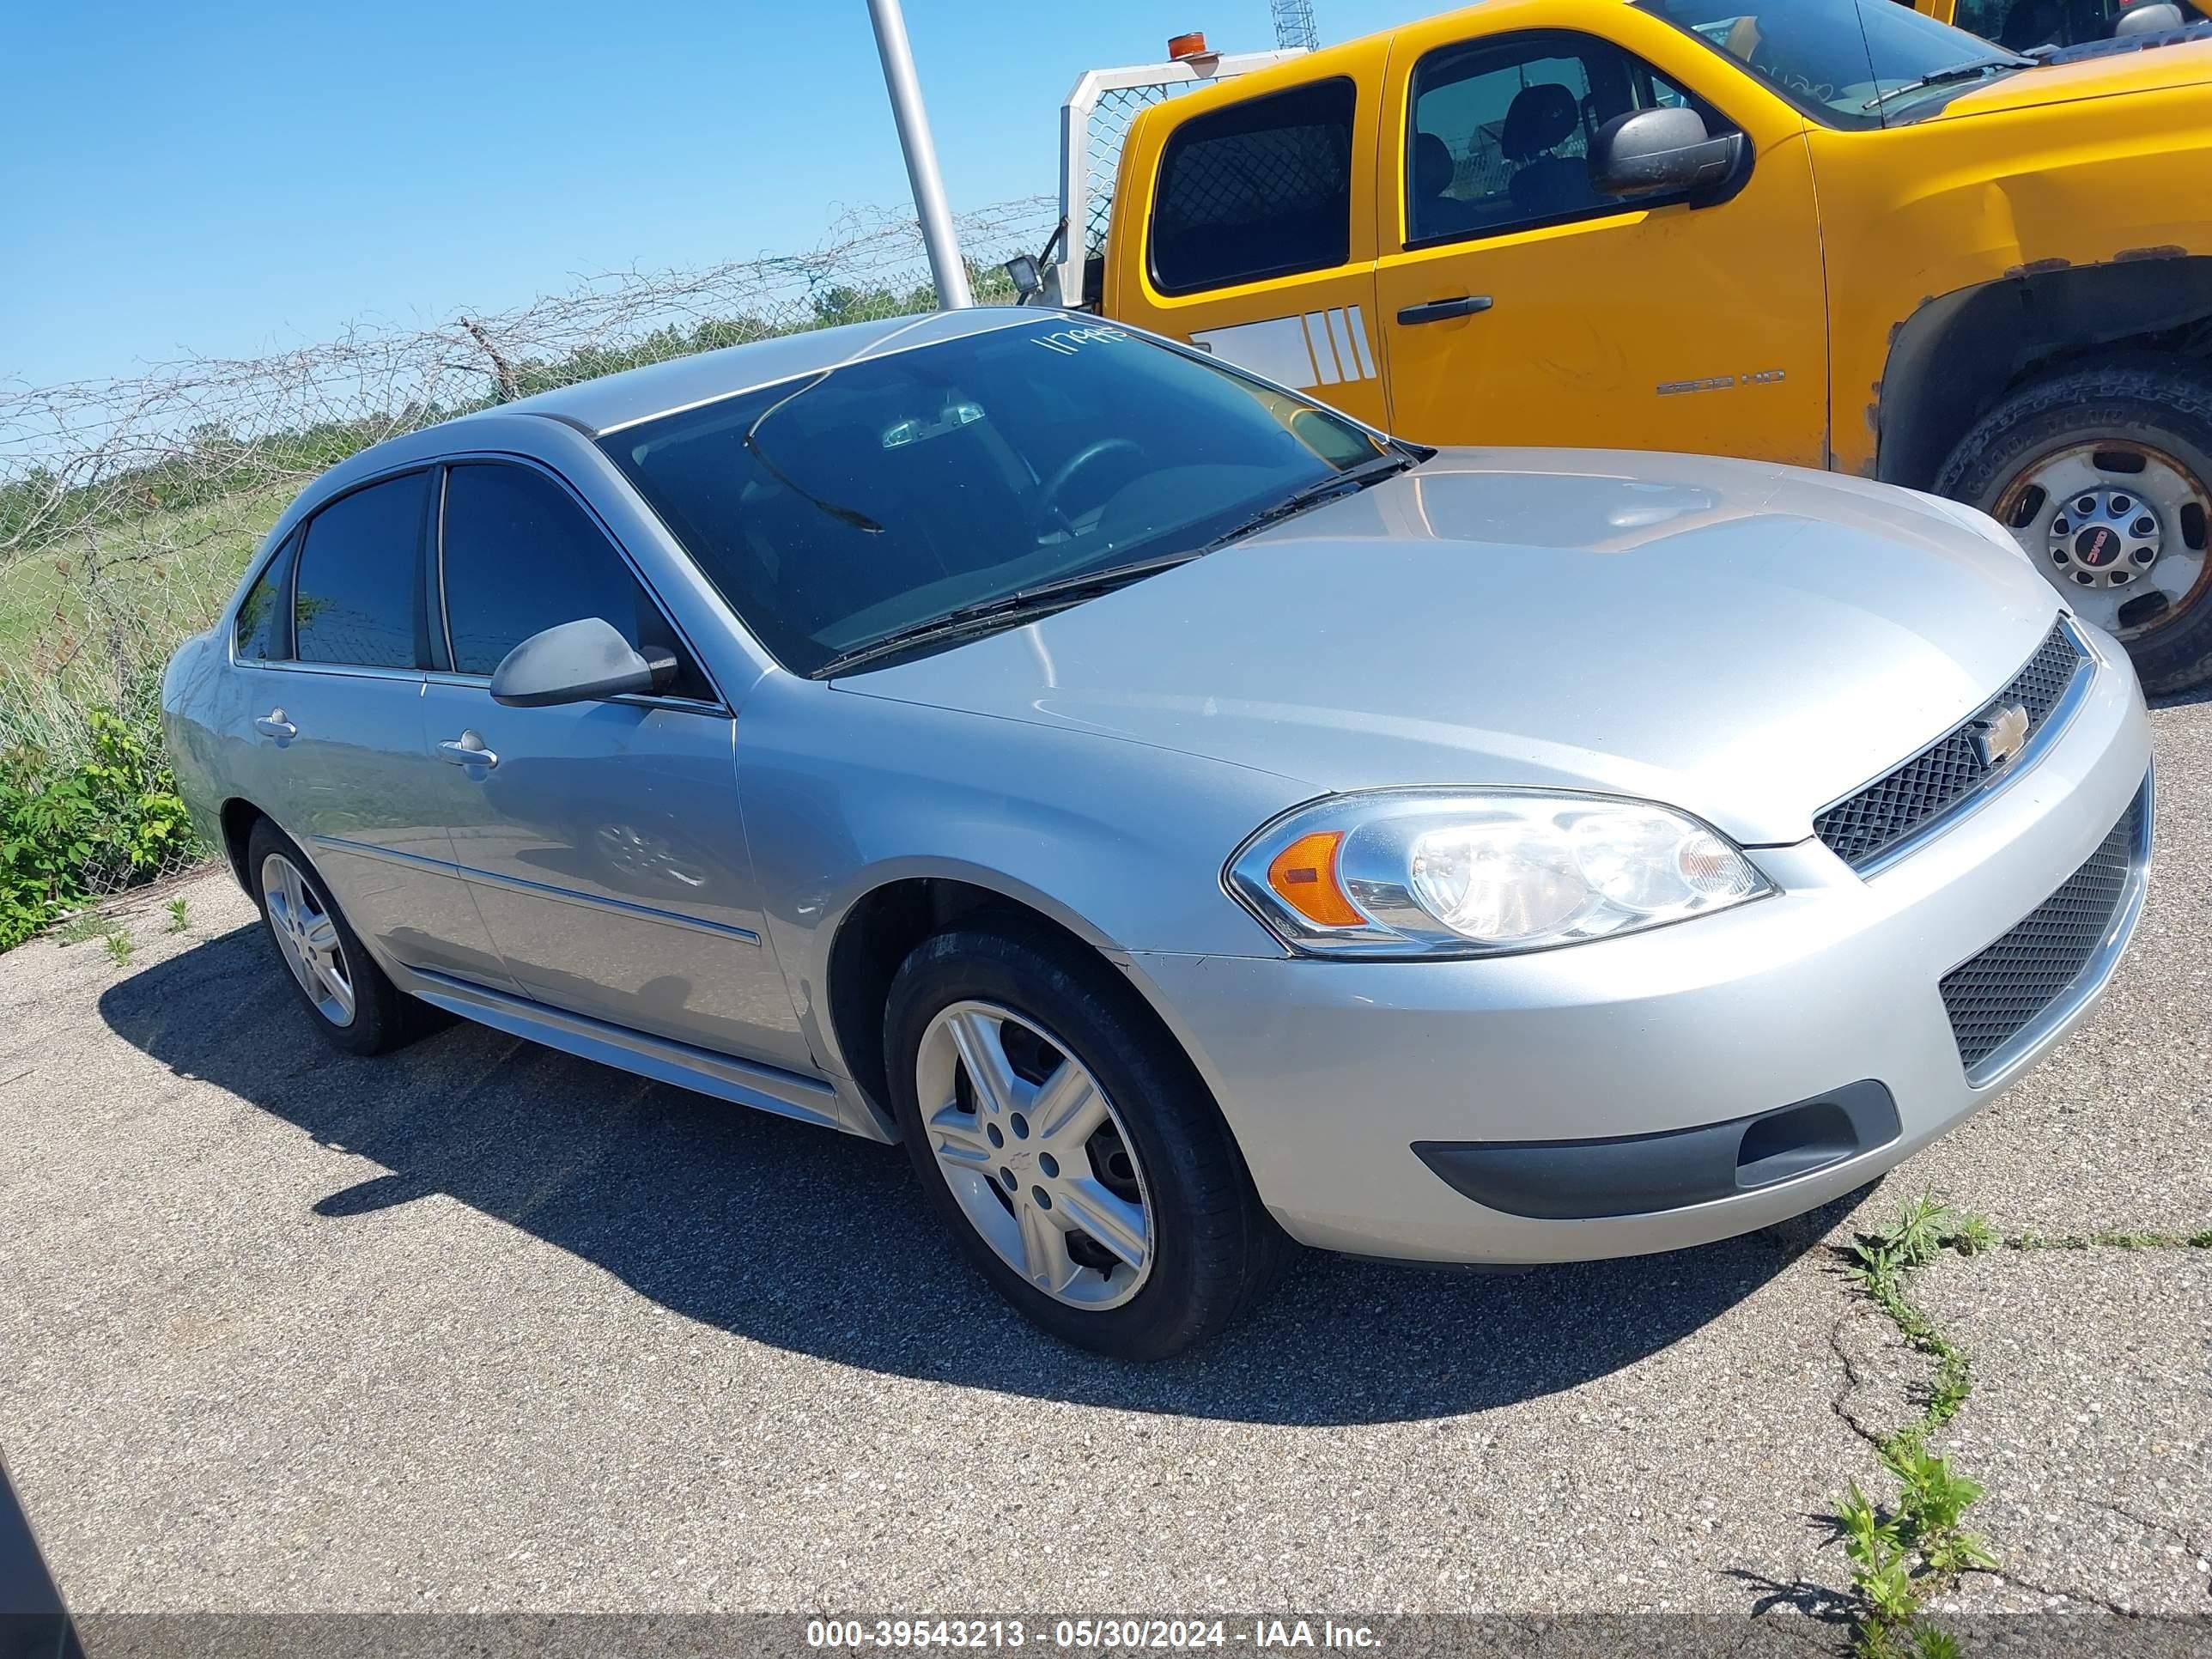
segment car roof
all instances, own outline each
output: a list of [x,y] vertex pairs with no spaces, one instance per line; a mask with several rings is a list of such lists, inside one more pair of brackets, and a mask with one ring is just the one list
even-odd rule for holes
[[[495,406],[483,414],[532,413],[561,420],[599,436],[630,424],[880,354],[1065,314],[1045,307],[989,307],[897,317],[792,333],[627,370]],[[452,424],[460,428],[478,416],[471,415]]]

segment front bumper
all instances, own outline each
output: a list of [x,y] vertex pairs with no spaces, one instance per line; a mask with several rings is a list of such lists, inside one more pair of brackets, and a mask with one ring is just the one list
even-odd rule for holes
[[[2085,864],[2148,782],[2150,732],[2136,681],[2116,646],[2100,641],[2103,659],[2071,722],[2031,766],[1909,856],[1863,878],[1816,840],[1750,854],[1780,891],[1741,908],[1649,933],[1516,957],[1424,963],[1133,954],[1130,967],[1207,1078],[1269,1209],[1294,1237],[1317,1247],[1415,1261],[1517,1263],[1612,1257],[1692,1246],[1760,1227],[1829,1201],[1898,1164],[1998,1093],[2088,1014],[2110,977],[2139,911],[2148,836],[2104,951],[1997,1066],[1969,1079],[1939,986],[1943,977],[2017,925]],[[1644,1183],[1643,1210],[1597,1213],[1572,1198],[1485,1205],[1437,1172],[1436,1148],[1532,1142],[1565,1152],[1520,1172],[1540,1183],[1549,1167],[1571,1186],[1607,1142],[1694,1130],[1833,1099],[1862,1082],[1886,1090],[1898,1126],[1890,1138],[1813,1169],[1714,1197],[1710,1182],[1685,1183],[1669,1203]]]

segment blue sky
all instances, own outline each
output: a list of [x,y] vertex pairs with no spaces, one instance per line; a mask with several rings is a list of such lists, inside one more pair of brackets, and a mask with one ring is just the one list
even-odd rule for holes
[[[0,6],[0,58],[12,66],[0,120],[0,374],[40,384],[117,374],[185,351],[239,356],[326,337],[349,320],[441,321],[463,307],[496,310],[609,268],[690,265],[811,246],[842,208],[903,204],[908,191],[863,0],[647,0],[577,8],[540,0],[384,0],[373,6],[84,0],[81,4]],[[1217,47],[1248,51],[1273,43],[1267,0],[1131,0],[1037,7],[979,0],[906,0],[908,21],[953,204],[967,208],[1054,188],[1058,101],[1085,68],[1158,59],[1169,33],[1200,27]],[[1421,0],[1314,0],[1324,41],[1349,38],[1435,8]]]

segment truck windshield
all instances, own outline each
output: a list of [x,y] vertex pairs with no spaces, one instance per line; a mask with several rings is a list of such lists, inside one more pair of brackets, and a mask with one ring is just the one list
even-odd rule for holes
[[1059,314],[897,350],[626,427],[601,444],[762,644],[791,671],[810,674],[897,634],[1046,585],[1190,555],[1301,491],[1393,452],[1350,421],[1302,398],[1111,325]]
[[2033,65],[2030,61],[1891,0],[1644,0],[1645,8],[1762,77],[1808,116],[1833,128],[1865,129],[1907,123],[1936,112],[1950,94]]

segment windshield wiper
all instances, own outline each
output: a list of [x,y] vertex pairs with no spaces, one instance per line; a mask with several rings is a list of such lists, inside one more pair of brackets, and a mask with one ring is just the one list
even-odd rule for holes
[[2020,70],[2037,67],[2037,59],[2022,56],[1976,60],[1936,71],[1912,82],[1881,92],[1861,105],[1862,111],[1875,110],[1892,100],[1927,88],[1975,79],[1999,69]]
[[1030,617],[1059,610],[1194,560],[1266,526],[1343,494],[1352,493],[1413,466],[1433,452],[1400,447],[1301,489],[1198,549],[1163,555],[1101,570],[1077,573],[962,606],[900,629],[836,655],[811,672],[810,678],[822,679],[913,648],[1009,626]]
[[1066,607],[1201,556],[1199,552],[1187,551],[1137,561],[1107,569],[1069,575],[964,605],[902,628],[836,655],[811,672],[810,678],[823,679],[908,649],[1006,626]]
[[1352,493],[1411,468],[1427,457],[1395,449],[1300,489],[1210,541],[1202,550],[1210,552],[1336,497]]

